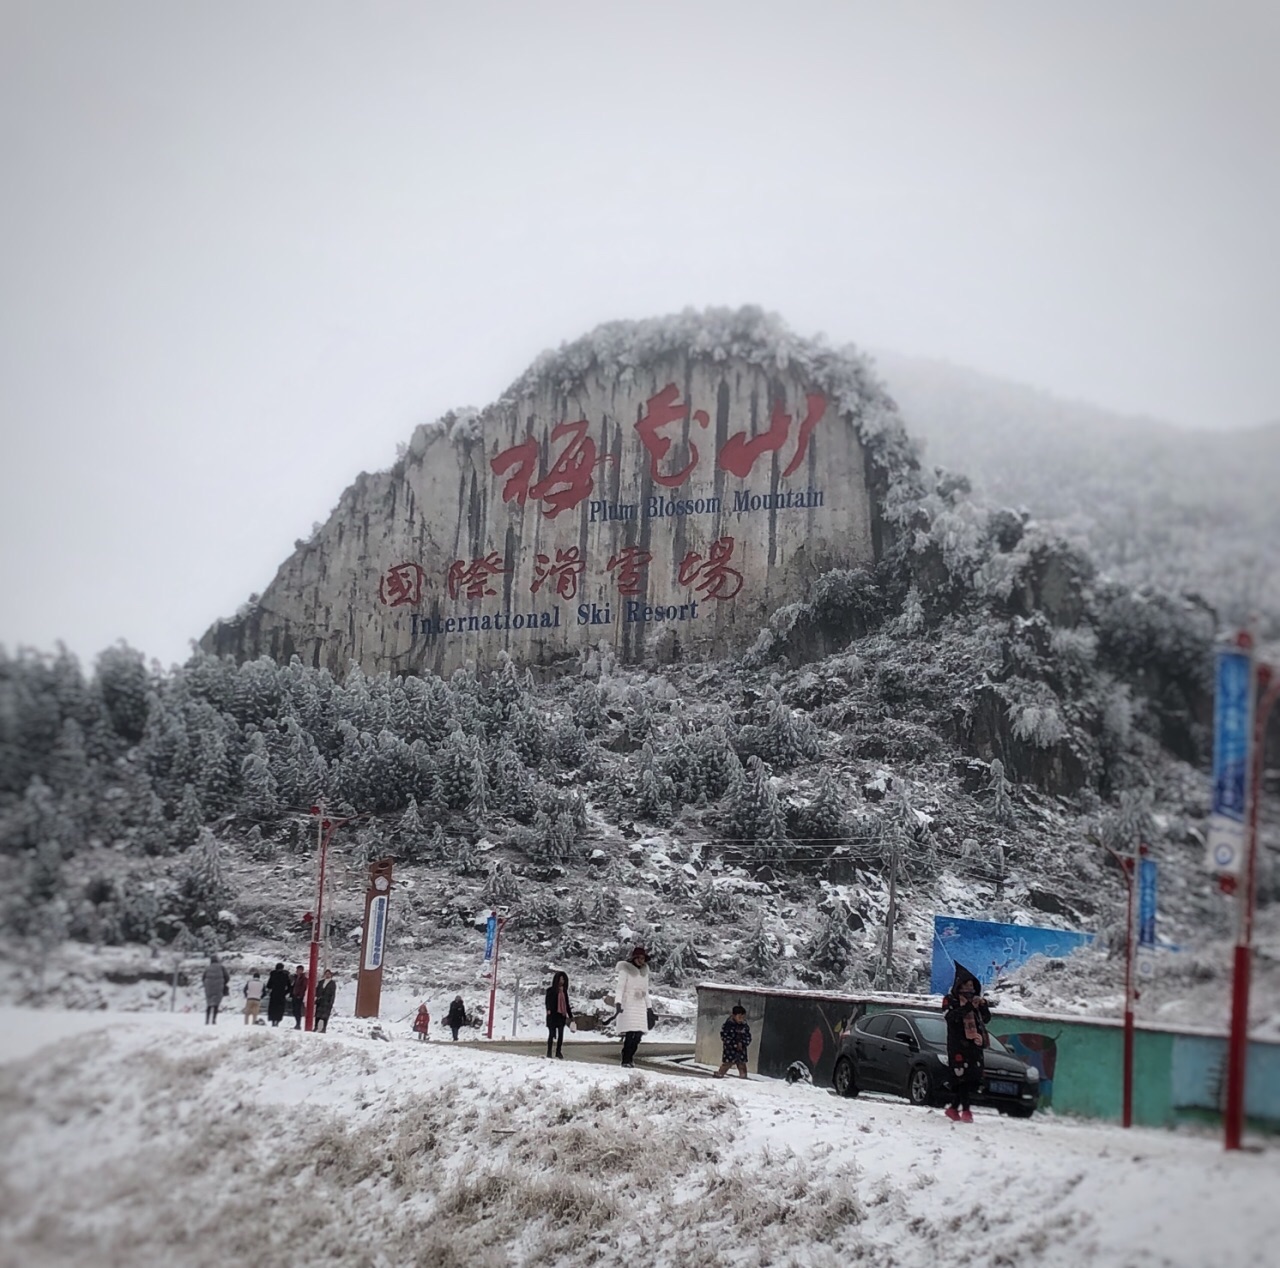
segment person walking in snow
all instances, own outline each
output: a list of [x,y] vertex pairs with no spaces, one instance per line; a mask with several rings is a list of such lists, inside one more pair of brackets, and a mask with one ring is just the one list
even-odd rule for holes
[[467,1024],[467,1017],[462,995],[458,994],[451,1003],[446,1018],[446,1023],[452,1031],[453,1041],[457,1041],[460,1028]]
[[315,1008],[315,1031],[320,1032],[327,1032],[327,1025],[334,1006],[336,995],[336,983],[331,970],[326,969],[321,982],[317,988]]
[[297,965],[290,983],[290,1007],[295,1020],[295,1029],[301,1029],[308,985],[308,976],[302,965]]
[[951,1071],[950,1086],[951,1100],[945,1111],[947,1118],[967,1123],[972,1123],[971,1098],[981,1084],[984,1066],[984,1051],[989,1042],[987,1028],[991,1015],[988,1001],[983,997],[978,979],[971,971],[957,963],[951,992],[942,1000],[947,1029],[948,1055]]
[[573,1021],[573,1014],[569,1000],[569,984],[567,974],[562,971],[554,973],[552,982],[547,990],[545,999],[548,1034],[547,1047],[547,1058],[553,1058],[553,1046],[555,1058],[563,1058],[562,1048],[565,1026]]
[[429,1036],[430,1017],[427,1004],[423,1002],[419,1006],[417,1013],[412,1024],[413,1031],[417,1034],[420,1041],[426,1041]]
[[246,1025],[256,1024],[260,1014],[261,1001],[264,991],[264,984],[258,971],[254,971],[244,986],[243,991],[245,998],[244,1016]]
[[712,1077],[724,1078],[730,1065],[736,1066],[741,1078],[748,1078],[747,1065],[748,1053],[751,1041],[751,1030],[746,1018],[746,1009],[739,1003],[732,1010],[730,1018],[722,1026],[720,1034],[723,1047],[722,1064]]
[[284,1016],[287,1001],[289,997],[291,979],[282,962],[278,962],[266,980],[265,989],[268,1000],[268,1019],[273,1027],[278,1027]]
[[229,992],[229,973],[216,954],[212,954],[209,963],[204,970],[202,979],[206,1003],[205,1024],[216,1024],[217,1016],[222,1000]]
[[627,959],[617,964],[617,984],[615,994],[618,1028],[624,1037],[621,1058],[622,1068],[633,1068],[635,1055],[643,1035],[650,1029],[649,1018],[650,1007],[648,958],[646,948],[636,945]]

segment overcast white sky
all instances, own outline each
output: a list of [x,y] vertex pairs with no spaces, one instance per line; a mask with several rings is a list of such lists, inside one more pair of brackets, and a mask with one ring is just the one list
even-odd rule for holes
[[781,313],[798,332],[948,359],[1069,396],[1199,427],[1241,426],[1280,417],[1280,153],[1280,5],[1166,0],[1051,3],[560,2],[286,0],[0,0],[0,644],[51,647],[60,637],[87,660],[120,636],[167,663],[185,657],[188,641],[259,589],[359,470],[385,467],[416,424],[459,404],[487,404],[541,351],[608,319],[650,316],[692,305],[758,303]]

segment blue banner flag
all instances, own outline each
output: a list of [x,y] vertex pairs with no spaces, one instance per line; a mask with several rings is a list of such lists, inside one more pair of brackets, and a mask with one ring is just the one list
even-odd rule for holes
[[1243,863],[1252,718],[1253,673],[1250,653],[1238,648],[1221,648],[1217,652],[1215,682],[1214,739],[1211,806],[1206,864],[1212,871],[1239,876]]
[[1139,863],[1139,946],[1154,946],[1156,942],[1157,889],[1157,864],[1153,859],[1142,858]]
[[496,939],[497,921],[496,913],[491,913],[488,918],[486,926],[486,941],[484,957],[485,966],[491,965],[493,959]]

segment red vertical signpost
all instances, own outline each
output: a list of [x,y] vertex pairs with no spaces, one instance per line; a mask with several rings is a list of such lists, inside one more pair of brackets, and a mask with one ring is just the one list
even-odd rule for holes
[[358,1018],[377,1017],[379,1013],[385,942],[388,924],[390,896],[394,864],[393,859],[385,858],[371,863],[369,871],[369,882],[365,897],[362,947],[354,1016]]
[[1134,970],[1136,954],[1135,917],[1139,863],[1148,851],[1145,844],[1135,843],[1133,854],[1123,856],[1109,846],[1106,847],[1119,864],[1125,877],[1127,888],[1126,954],[1122,1086],[1122,1124],[1126,1129],[1132,1125],[1133,1079],[1135,1036],[1135,1001],[1140,997],[1136,987]]
[[[1265,663],[1254,665],[1248,680],[1249,705],[1253,707],[1253,724],[1248,733],[1251,748],[1248,753],[1247,808],[1242,858],[1234,871],[1220,877],[1223,890],[1237,895],[1237,932],[1233,963],[1232,1009],[1227,1058],[1224,1122],[1224,1145],[1227,1150],[1240,1149],[1244,1125],[1248,1040],[1248,1014],[1251,972],[1252,932],[1256,887],[1258,822],[1264,772],[1265,738],[1268,719],[1280,693],[1280,678],[1271,666]],[[1237,637],[1237,645],[1248,654],[1252,651],[1252,639],[1244,632]],[[1215,753],[1215,777],[1219,764]]]
[[492,910],[486,922],[486,943],[484,960],[485,974],[490,980],[490,989],[486,1037],[491,1039],[493,1034],[496,999],[501,931],[506,919],[499,917],[497,911]]

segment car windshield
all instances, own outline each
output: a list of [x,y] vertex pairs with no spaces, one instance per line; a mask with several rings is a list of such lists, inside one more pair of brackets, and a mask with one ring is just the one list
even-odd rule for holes
[[[918,1016],[913,1019],[924,1041],[932,1045],[945,1048],[947,1040],[946,1023],[942,1017],[936,1016]],[[1007,1051],[997,1038],[993,1035],[989,1035],[989,1050],[1003,1053]]]

